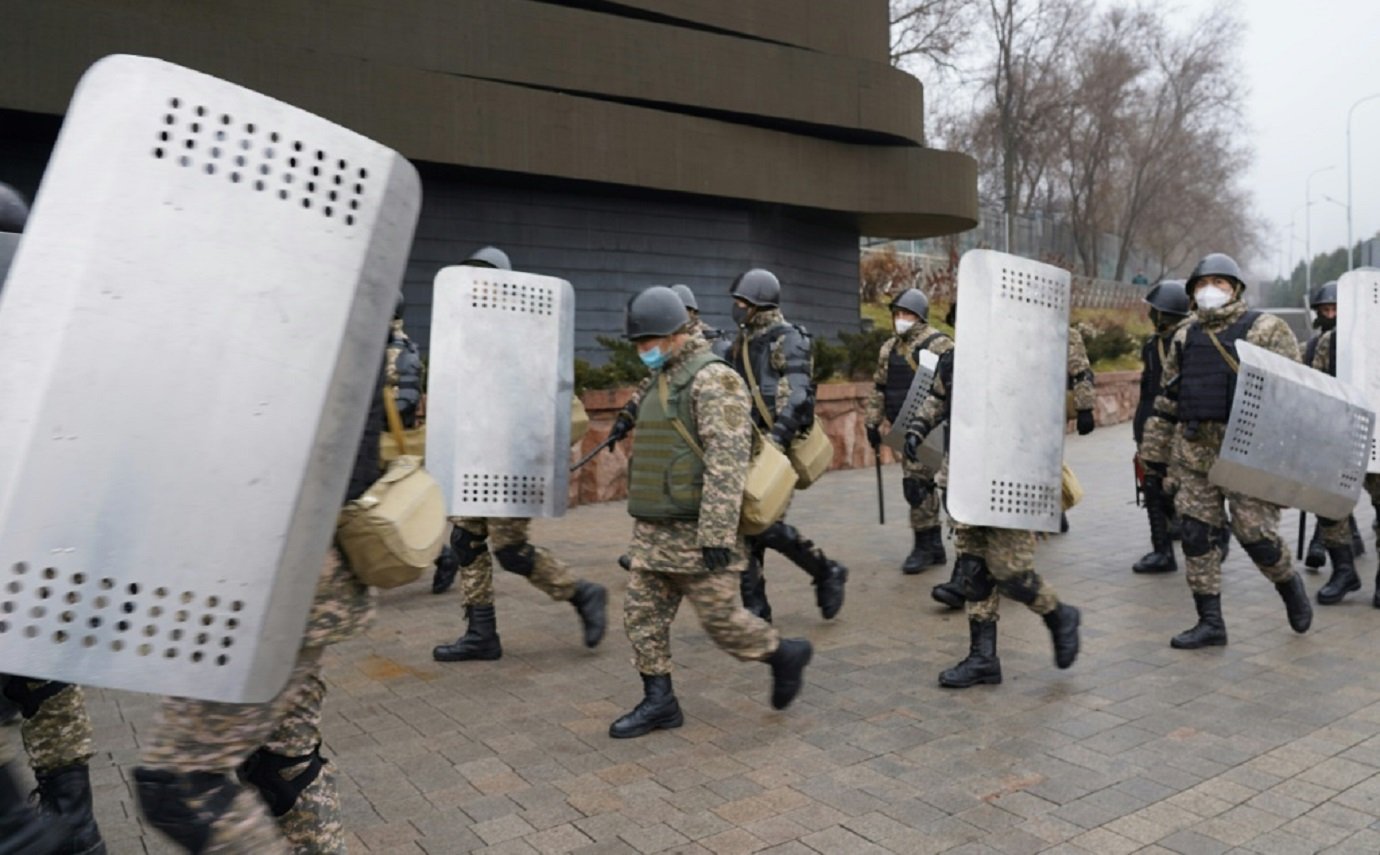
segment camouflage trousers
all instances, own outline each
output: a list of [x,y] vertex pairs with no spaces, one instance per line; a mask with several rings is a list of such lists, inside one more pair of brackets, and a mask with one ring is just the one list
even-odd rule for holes
[[[142,766],[182,773],[201,772],[219,773],[238,783],[237,769],[260,747],[289,758],[310,755],[320,744],[321,709],[326,689],[320,675],[321,647],[302,647],[285,687],[269,702],[257,704],[232,704],[181,698],[164,698],[141,758]],[[213,855],[224,853],[296,853],[345,853],[345,842],[333,767],[326,763],[317,778],[300,794],[292,810],[275,820],[256,787],[240,784],[228,808],[216,819],[205,853]],[[283,778],[291,780],[303,765],[282,769]]]
[[637,570],[631,572],[624,603],[624,628],[634,652],[633,663],[642,675],[665,675],[671,673],[670,628],[683,598],[688,599],[696,611],[701,625],[717,646],[741,661],[764,661],[778,648],[780,636],[776,629],[742,607],[740,596],[740,565],[726,570],[702,573],[665,573]]
[[909,494],[905,497],[910,508],[910,522],[912,529],[919,530],[933,528],[940,525],[940,514],[941,502],[939,492],[935,483],[937,471],[920,463],[909,461],[902,456],[902,465],[903,479],[916,479],[926,488],[927,492],[923,500],[917,504],[911,503]]
[[965,611],[969,620],[983,622],[998,621],[1000,597],[1004,593],[1018,599],[1037,614],[1043,615],[1055,610],[1060,605],[1056,591],[1034,571],[1035,536],[1030,531],[966,525],[955,522],[955,549],[961,555],[965,554],[983,558],[997,585],[985,600],[965,603]]
[[[92,726],[84,701],[84,693],[80,686],[69,685],[42,702],[32,717],[23,719],[19,729],[24,747],[31,766],[36,772],[44,772],[78,764],[87,765],[93,753]],[[47,681],[28,681],[31,688],[43,685]]]
[[[1349,519],[1333,520],[1319,518],[1320,533],[1324,545],[1330,547],[1351,546],[1351,535]],[[1380,474],[1371,473],[1366,475],[1364,481],[1364,486],[1372,504],[1380,510]]]
[[[501,564],[495,554],[507,547],[527,545],[531,520],[527,518],[452,518],[452,522],[458,527],[487,542],[487,547],[468,564],[462,564],[459,570],[462,599],[464,606],[489,605],[494,603],[493,571],[495,562]],[[528,582],[556,601],[568,601],[573,597],[578,579],[569,571],[568,567],[545,548],[533,547],[533,569],[527,577]]]

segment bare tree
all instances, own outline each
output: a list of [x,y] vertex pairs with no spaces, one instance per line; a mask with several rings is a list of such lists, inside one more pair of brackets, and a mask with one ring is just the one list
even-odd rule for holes
[[957,62],[969,35],[979,0],[890,0],[891,64],[902,67],[914,66],[917,62],[930,66],[924,70],[942,73],[959,73]]

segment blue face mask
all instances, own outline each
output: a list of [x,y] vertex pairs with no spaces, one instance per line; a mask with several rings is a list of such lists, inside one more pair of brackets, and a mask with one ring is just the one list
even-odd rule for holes
[[639,351],[639,356],[641,360],[648,369],[652,371],[658,371],[663,367],[667,359],[667,355],[663,353],[659,346],[657,346],[645,351]]

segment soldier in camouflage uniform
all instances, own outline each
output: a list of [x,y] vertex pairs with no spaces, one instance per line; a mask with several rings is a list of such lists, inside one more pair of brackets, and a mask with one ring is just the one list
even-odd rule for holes
[[742,570],[746,544],[739,530],[742,497],[752,445],[748,397],[742,382],[689,326],[689,318],[679,297],[667,287],[648,288],[628,302],[625,330],[655,379],[639,412],[629,475],[629,513],[636,519],[629,553],[631,574],[625,600],[624,623],[644,689],[644,700],[609,726],[611,738],[639,737],[656,729],[678,728],[684,721],[671,682],[670,628],[683,597],[691,600],[704,629],[719,647],[740,660],[768,662],[773,674],[772,707],[783,710],[797,695],[813,648],[805,639],[782,639],[772,626],[739,605],[737,575]]
[[[589,648],[597,647],[605,634],[607,593],[604,586],[574,577],[568,567],[547,550],[529,543],[530,518],[480,518],[454,517],[450,544],[461,581],[462,596],[467,620],[467,631],[454,642],[435,646],[432,657],[437,661],[498,660],[502,654],[501,641],[496,629],[493,581],[493,565],[523,577],[555,601],[571,603],[581,620],[584,644]],[[512,270],[507,254],[493,247],[484,247],[465,259],[463,265]],[[437,577],[433,582],[433,591],[438,593],[449,588],[454,576],[453,569],[448,579],[441,579],[442,567],[438,565]]]
[[[929,300],[921,290],[912,288],[901,293],[890,304],[895,334],[882,345],[873,379],[874,388],[866,404],[865,427],[869,443],[875,453],[879,452],[882,440],[881,426],[884,419],[895,429],[904,430],[904,426],[895,424],[916,373],[920,352],[927,351],[941,356],[951,350],[954,343],[949,337],[928,324]],[[936,471],[921,463],[903,459],[903,494],[910,508],[910,521],[913,532],[913,549],[901,565],[902,572],[908,575],[917,574],[930,566],[947,561],[940,525],[940,504],[935,482]]]
[[[757,430],[785,452],[795,440],[811,429],[814,417],[813,361],[809,334],[803,327],[788,323],[779,308],[781,287],[777,277],[765,269],[752,269],[737,277],[730,292],[734,300],[733,315],[740,331],[735,339],[716,342],[715,353],[723,357],[747,380],[753,403],[752,418]],[[848,569],[827,557],[820,548],[783,520],[749,539],[749,563],[741,578],[744,604],[752,612],[770,622],[771,612],[763,570],[765,551],[769,548],[781,553],[811,576],[817,604],[825,620],[834,618],[843,605]]]
[[416,427],[424,389],[423,366],[418,347],[404,331],[403,320],[405,301],[401,291],[398,297],[385,356],[386,373],[385,382],[394,392],[396,406],[404,428],[411,429]]
[[1141,354],[1143,366],[1138,405],[1133,420],[1133,433],[1137,447],[1137,456],[1143,468],[1143,499],[1149,521],[1152,550],[1135,563],[1132,568],[1134,573],[1164,573],[1177,571],[1170,527],[1172,517],[1173,494],[1167,466],[1145,463],[1140,450],[1143,442],[1145,425],[1151,414],[1161,387],[1164,358],[1175,333],[1188,322],[1189,300],[1182,280],[1164,280],[1150,289],[1145,298],[1155,331],[1143,344]]
[[1247,554],[1282,596],[1290,628],[1302,634],[1311,626],[1312,611],[1303,581],[1292,568],[1289,552],[1278,533],[1279,506],[1212,485],[1207,474],[1217,458],[1229,420],[1237,370],[1235,344],[1240,338],[1297,361],[1299,357],[1298,341],[1283,321],[1272,315],[1248,310],[1242,296],[1245,284],[1235,260],[1215,252],[1201,259],[1186,284],[1196,315],[1175,334],[1164,363],[1164,385],[1145,427],[1141,454],[1146,463],[1169,467],[1171,460],[1181,481],[1175,503],[1180,516],[1187,577],[1198,615],[1198,624],[1171,639],[1174,648],[1189,649],[1227,644],[1227,634],[1221,611],[1221,553],[1214,542],[1214,529],[1225,525],[1224,502],[1231,506],[1231,529]]

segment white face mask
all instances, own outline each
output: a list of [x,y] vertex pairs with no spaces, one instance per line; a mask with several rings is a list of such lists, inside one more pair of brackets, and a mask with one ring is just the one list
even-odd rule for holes
[[1207,310],[1211,310],[1223,307],[1231,300],[1231,295],[1214,286],[1206,285],[1195,290],[1194,299],[1198,307]]
[[899,336],[904,334],[915,325],[915,321],[899,319],[894,321],[894,327],[895,331]]

